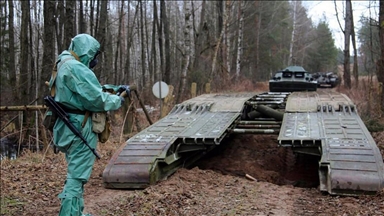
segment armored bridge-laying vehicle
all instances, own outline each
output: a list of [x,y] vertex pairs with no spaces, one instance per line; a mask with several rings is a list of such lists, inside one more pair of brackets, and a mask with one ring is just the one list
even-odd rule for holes
[[206,94],[193,98],[175,106],[168,115],[132,137],[116,151],[103,173],[104,185],[108,188],[144,188],[161,180],[172,174],[180,167],[187,167],[195,162],[208,152],[221,144],[228,137],[234,134],[278,134],[277,142],[279,146],[292,149],[295,153],[320,156],[318,172],[319,174],[320,190],[337,195],[350,195],[376,193],[384,187],[383,164],[383,159],[375,142],[357,112],[356,107],[346,95],[340,93],[328,92],[304,91],[306,92],[280,92],[217,94]]
[[317,72],[312,75],[315,80],[317,81],[318,87],[329,88],[333,88],[340,84],[341,80],[338,75],[332,72]]
[[317,91],[318,82],[314,79],[310,73],[306,71],[303,67],[299,66],[289,66],[283,70],[275,73],[275,74],[269,82],[269,92],[283,92],[304,91]]

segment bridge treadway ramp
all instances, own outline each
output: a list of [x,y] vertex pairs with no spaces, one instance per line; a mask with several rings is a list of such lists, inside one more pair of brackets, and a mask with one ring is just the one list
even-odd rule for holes
[[346,95],[340,93],[314,92],[254,92],[242,93],[206,94],[193,98],[175,106],[168,115],[129,139],[115,152],[103,173],[103,181],[106,188],[145,188],[166,178],[182,167],[189,167],[211,150],[220,145],[225,139],[234,134],[250,133],[255,134],[278,134],[277,145],[288,148],[292,148],[293,152],[320,156],[319,166],[320,190],[339,195],[350,195],[376,193],[384,187],[383,160],[379,150],[372,137],[357,112],[356,107]]

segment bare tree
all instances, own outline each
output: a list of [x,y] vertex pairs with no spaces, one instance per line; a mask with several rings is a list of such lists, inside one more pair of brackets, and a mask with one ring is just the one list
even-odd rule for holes
[[[127,42],[127,46],[126,53],[127,53],[125,65],[125,74],[126,74],[123,80],[125,81],[123,82],[131,82],[132,72],[130,71],[131,61],[131,52],[130,52],[133,42],[133,38],[134,32],[135,31],[131,30],[127,36],[126,40]],[[137,17],[139,4],[137,3],[135,8],[135,12],[134,17],[132,23],[132,27],[130,27],[130,13],[128,12],[127,28],[130,29],[133,29],[133,27],[135,24]]]
[[227,70],[225,78],[227,79],[230,77],[231,67],[231,59],[230,55],[231,48],[230,39],[231,41],[230,23],[230,13],[232,5],[231,1],[229,0],[226,1],[226,5],[227,13],[226,11],[227,20],[225,24],[225,40],[225,55],[226,69]]
[[83,7],[84,2],[83,1],[79,1],[79,32],[82,33],[86,33],[86,29],[87,29],[84,13],[84,5]]
[[104,76],[106,68],[107,61],[106,50],[107,35],[108,15],[107,7],[109,1],[107,0],[103,0],[100,5],[100,9],[99,18],[100,22],[97,26],[95,30],[96,38],[100,43],[100,49],[103,53],[98,57],[100,62],[104,63],[99,66],[94,69],[96,76],[102,80],[100,81],[105,83],[105,78]]
[[289,54],[288,65],[292,65],[293,61],[294,63],[294,56],[293,47],[295,43],[295,38],[297,22],[296,18],[297,10],[297,6],[299,3],[299,1],[293,1],[294,6],[293,7],[293,25],[291,39]]
[[194,40],[195,44],[195,49],[194,54],[195,52],[195,57],[192,69],[191,68],[192,73],[196,73],[199,69],[201,64],[202,59],[201,57],[203,49],[204,38],[207,36],[208,32],[208,28],[206,22],[206,0],[203,0],[201,3],[200,21],[198,29],[193,32],[195,32],[195,36]]
[[[14,7],[13,0],[9,0],[8,2],[9,10],[9,17],[8,15],[9,23],[8,21],[9,29],[9,69],[10,85],[12,86],[16,86],[16,63],[15,58],[16,60],[15,50],[15,46],[14,41],[15,43],[14,23]],[[12,88],[12,96],[17,99],[18,89],[18,88]]]
[[[223,39],[224,32],[225,32],[228,20],[228,13],[230,1],[228,0],[227,0],[225,6],[224,15],[223,13],[224,19],[224,20],[222,24],[221,25],[225,26],[225,27],[221,27],[221,29],[219,37],[217,40],[216,45],[212,62],[212,64],[210,76],[210,80],[212,80],[212,76],[214,75],[216,67],[217,57],[218,54],[221,46],[221,43]],[[219,21],[219,25],[220,25],[221,19]]]
[[96,35],[95,30],[94,12],[95,6],[94,8],[95,4],[95,0],[90,0],[89,4],[90,10],[90,18],[89,22],[91,23],[89,23],[90,29],[90,34],[92,35]]
[[[355,36],[354,25],[353,13],[351,13],[351,35],[353,48],[354,54],[353,72],[353,74],[355,81],[355,87],[357,88],[359,84],[358,73],[358,64],[356,42]],[[348,4],[350,5],[350,11],[353,11],[352,6],[352,4]]]
[[17,89],[19,89],[20,93],[19,97],[21,105],[24,101],[28,101],[30,96],[29,92],[32,92],[29,85],[30,83],[29,79],[28,81],[29,75],[29,66],[30,58],[29,51],[30,53],[29,46],[29,33],[28,35],[29,30],[30,8],[29,1],[22,1],[21,3],[22,17],[21,25],[20,42],[20,66],[19,83],[17,83]]
[[140,33],[141,39],[140,37],[141,45],[141,60],[140,58],[141,63],[142,75],[141,73],[142,82],[142,86],[143,88],[146,87],[146,68],[145,64],[146,60],[145,45],[144,22],[143,5],[142,0],[139,0],[140,8]]
[[241,0],[237,3],[239,3],[239,22],[237,46],[237,50],[236,67],[236,79],[238,79],[240,75],[241,63],[242,52],[243,46],[242,48],[243,33],[243,29],[244,11],[244,7],[245,3]]
[[185,49],[184,58],[184,68],[183,66],[180,82],[179,93],[176,102],[179,102],[180,98],[183,96],[185,91],[187,78],[188,70],[190,62],[191,44],[191,39],[193,28],[192,29],[191,5],[191,1],[187,0],[185,1],[184,2],[185,18],[184,37],[184,45]]
[[345,22],[344,41],[344,72],[343,76],[344,82],[344,86],[348,88],[349,90],[351,87],[350,66],[350,53],[349,49],[350,45],[350,41],[352,25],[351,20],[352,22],[352,11],[351,0],[346,0],[346,13]]
[[[44,23],[43,46],[43,51],[42,66],[41,75],[44,80],[49,80],[55,61],[55,49],[52,47],[55,47],[55,34],[54,36],[55,28],[55,23],[54,12],[55,4],[53,1],[49,0],[44,0]],[[41,89],[48,89],[43,87],[44,83],[42,81]]]
[[[157,21],[158,38],[159,51],[160,67],[160,71],[158,80],[163,80],[163,75],[165,70],[164,63],[164,57],[163,37],[163,25],[161,19],[162,19],[162,15],[161,4],[160,6],[160,21],[158,18],[157,13],[157,9],[158,8],[154,9],[154,14],[155,18]],[[156,2],[155,5],[156,7]]]
[[56,40],[58,52],[59,53],[63,51],[63,49],[64,49],[68,48],[64,46],[69,46],[69,44],[65,45],[64,44],[63,39],[64,35],[63,33],[64,23],[66,19],[65,16],[64,1],[58,1],[57,4],[57,8],[55,12],[54,12],[56,15],[56,22],[55,26],[56,34]]
[[[378,62],[378,65],[376,73],[377,73],[378,81],[381,82],[381,105],[381,109],[384,113],[384,29],[383,25],[379,25],[379,32],[381,52],[380,58]],[[379,24],[384,23],[384,1],[380,1],[379,6]]]
[[161,21],[164,25],[164,42],[165,42],[164,46],[165,62],[164,81],[169,84],[171,82],[171,78],[170,55],[170,35],[169,22],[167,18],[166,9],[166,5],[164,0],[160,0],[161,6],[160,4],[161,17]]
[[158,79],[157,72],[157,58],[156,53],[157,55],[156,48],[156,25],[158,21],[157,12],[157,5],[156,0],[153,0],[153,15],[152,32],[152,38],[151,45],[152,49],[151,53],[152,53],[151,57],[152,67],[152,72],[151,79],[154,81]]
[[149,89],[152,85],[151,86],[152,80],[151,81],[152,66],[150,57],[150,53],[149,36],[150,35],[149,33],[147,17],[147,8],[146,6],[142,9],[144,9],[144,18],[143,16],[144,24],[143,22],[144,28],[144,33],[145,51],[145,59],[146,59],[145,63],[146,79],[147,79],[146,84],[146,89]]
[[66,0],[65,11],[65,22],[63,19],[64,25],[64,47],[69,46],[70,42],[71,44],[71,39],[76,35],[75,24],[75,14],[76,2],[74,1]]
[[257,11],[256,15],[255,16],[255,25],[256,41],[254,55],[255,53],[255,69],[256,73],[259,73],[259,65],[260,57],[259,53],[260,53],[259,49],[260,45],[260,33],[262,17],[261,2],[259,1],[255,1],[255,8]]
[[121,0],[120,10],[119,17],[118,35],[117,40],[116,48],[115,52],[114,67],[115,70],[114,71],[115,78],[114,83],[116,84],[120,82],[121,80],[121,72],[119,72],[118,68],[118,64],[119,54],[120,54],[120,59],[122,59],[122,53],[119,53],[121,50],[120,49],[121,46],[120,41],[122,41],[122,31],[123,27],[124,11],[124,0]]

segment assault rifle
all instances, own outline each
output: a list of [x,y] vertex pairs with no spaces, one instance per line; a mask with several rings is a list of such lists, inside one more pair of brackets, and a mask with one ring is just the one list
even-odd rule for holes
[[54,113],[61,119],[76,136],[78,136],[91,151],[99,160],[101,158],[99,154],[97,153],[95,149],[90,146],[89,145],[85,138],[83,137],[81,133],[69,120],[69,116],[60,105],[56,102],[52,96],[45,96],[44,99],[46,105],[51,108]]

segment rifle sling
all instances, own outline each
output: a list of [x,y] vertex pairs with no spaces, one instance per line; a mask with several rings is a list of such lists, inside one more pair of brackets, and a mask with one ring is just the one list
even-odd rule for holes
[[85,111],[74,109],[70,109],[60,104],[60,108],[61,106],[65,112],[72,114],[84,115],[84,118],[81,125],[83,129],[85,125],[90,114],[90,111]]
[[[60,106],[68,113],[76,114],[85,115],[83,121],[81,125],[83,129],[85,125],[90,114],[90,112],[88,111],[75,110],[66,108],[64,106]],[[54,80],[53,83],[51,90],[51,96],[54,97],[56,92],[55,89],[55,80],[58,71],[57,64],[61,63],[60,66],[66,62],[67,61],[73,59],[71,58],[67,58],[60,62],[60,61],[55,64],[53,69],[52,72],[52,76]],[[69,52],[74,56],[76,60],[80,61],[79,57],[72,51]]]

